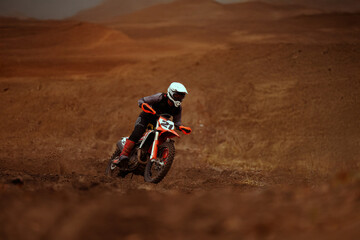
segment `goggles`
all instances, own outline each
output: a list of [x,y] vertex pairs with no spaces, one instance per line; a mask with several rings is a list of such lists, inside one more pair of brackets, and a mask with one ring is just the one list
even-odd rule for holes
[[182,102],[185,97],[185,93],[181,93],[177,92],[173,94],[173,98],[175,101],[179,101]]

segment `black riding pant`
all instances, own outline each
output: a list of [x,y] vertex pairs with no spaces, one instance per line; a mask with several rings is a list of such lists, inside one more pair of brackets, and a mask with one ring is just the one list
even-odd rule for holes
[[146,130],[149,123],[153,125],[155,128],[156,120],[157,120],[156,116],[148,113],[143,112],[142,111],[136,121],[134,129],[132,133],[129,138],[131,140],[135,142],[136,143],[138,142]]

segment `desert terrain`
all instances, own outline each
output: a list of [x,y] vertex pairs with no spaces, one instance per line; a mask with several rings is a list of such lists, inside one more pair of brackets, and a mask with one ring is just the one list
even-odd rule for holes
[[[209,0],[160,1],[152,6],[121,11],[114,17],[114,1],[110,1],[65,20],[49,20],[0,18],[0,239],[229,239],[359,239],[360,232],[360,12],[336,12],[303,5],[291,5],[254,2],[223,4]],[[176,155],[174,165],[163,181],[157,185],[145,183],[142,177],[111,178],[104,175],[107,162],[118,139],[130,134],[140,110],[136,101],[142,97],[165,91],[170,83],[175,81],[183,83],[190,92],[183,103],[183,123],[193,129],[192,134],[176,139]]]

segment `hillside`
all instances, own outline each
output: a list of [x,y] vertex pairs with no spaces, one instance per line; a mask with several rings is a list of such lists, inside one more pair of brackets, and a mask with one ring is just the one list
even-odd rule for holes
[[[126,43],[131,41],[127,36],[119,31],[113,30],[100,25],[75,21],[51,21],[29,20],[20,20],[13,18],[3,18],[0,23],[0,27],[3,29],[0,38],[3,44],[7,44],[1,49],[9,49],[19,47],[26,49],[43,48],[60,46],[70,48],[90,48],[94,47],[98,44],[107,44],[113,41],[120,43]],[[26,40],[31,39],[31,42]]]
[[[120,31],[109,28],[105,26],[75,21],[50,21],[28,20],[21,20],[13,18],[1,18],[0,25],[2,32],[0,36],[0,52],[1,60],[0,69],[2,76],[31,76],[35,74],[47,75],[52,72],[61,70],[63,75],[67,72],[73,73],[75,67],[78,70],[80,65],[81,71],[102,71],[121,62],[125,63],[131,61],[123,57],[123,52],[136,47],[136,44],[126,35]],[[95,62],[100,60],[105,64],[99,64],[95,67],[90,67]],[[116,59],[109,59],[108,55],[112,55]]]
[[295,4],[300,5],[307,6],[311,8],[321,9],[321,10],[329,12],[359,12],[360,10],[360,2],[356,0],[320,0],[312,1],[314,0],[262,0],[260,1],[278,4]]
[[104,2],[97,6],[93,8],[81,11],[71,18],[77,20],[81,21],[94,22],[101,22],[106,21],[115,17],[128,14],[154,5],[159,4],[166,3],[174,0],[135,0],[137,1],[129,0],[104,0]]

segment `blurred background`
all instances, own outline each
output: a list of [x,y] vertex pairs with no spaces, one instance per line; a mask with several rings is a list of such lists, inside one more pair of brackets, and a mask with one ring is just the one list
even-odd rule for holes
[[[25,0],[2,0],[0,3],[0,13],[2,16],[17,17],[19,18],[24,17],[43,19],[62,19],[70,17],[81,11],[101,5],[109,10],[111,7],[122,4],[126,4],[126,6],[111,9],[119,14],[126,12],[130,12],[138,10],[161,3],[168,3],[176,1],[174,0],[138,0],[134,1],[124,0],[65,0],[61,1],[57,0],[35,0],[31,1]],[[359,1],[353,0],[318,0],[314,1],[306,0],[260,0],[264,2],[276,4],[286,4],[301,5],[329,11],[340,11],[355,12],[360,9],[360,5]],[[254,2],[254,0],[213,0],[216,2],[226,4],[249,2]]]
[[[360,2],[353,0],[234,1],[226,0],[86,0],[61,1],[51,0],[1,0],[0,6],[0,210],[1,239],[63,239],[98,238],[104,236],[128,239],[160,239],[172,237],[179,239],[239,239],[309,238],[318,239],[357,238],[360,221],[357,211],[359,207],[360,110],[359,106],[360,86]],[[137,99],[167,90],[170,82],[182,82],[190,92],[183,103],[183,124],[193,128],[193,133],[176,140],[176,159],[168,176],[158,185],[145,184],[140,176],[113,179],[103,176],[107,161],[119,139],[130,134],[140,110],[137,105]]]

